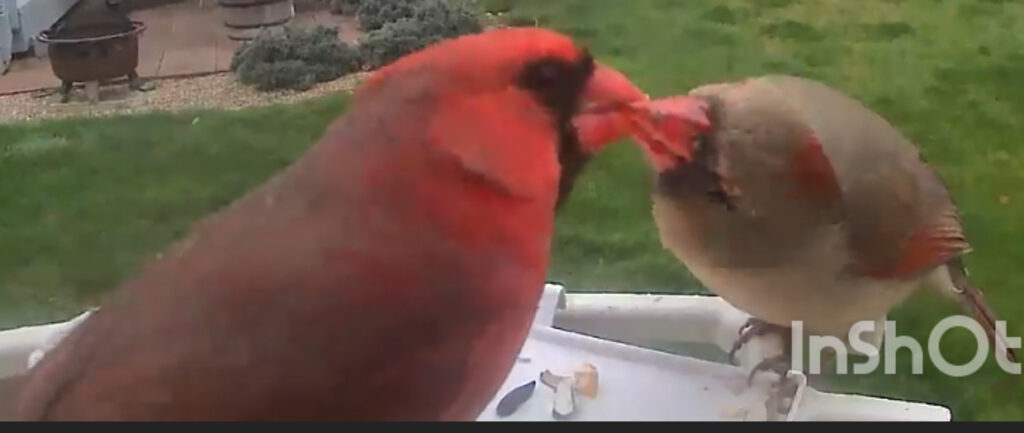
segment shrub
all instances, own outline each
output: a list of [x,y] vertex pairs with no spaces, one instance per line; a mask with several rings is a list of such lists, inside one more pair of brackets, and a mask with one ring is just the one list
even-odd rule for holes
[[305,90],[317,82],[329,81],[360,68],[359,51],[338,40],[336,28],[317,26],[311,28],[301,29],[288,27],[264,30],[255,39],[238,50],[232,61],[231,69],[235,71],[240,81],[262,90],[290,89]]
[[456,0],[426,0],[415,9],[413,18],[426,24],[431,32],[439,34],[444,37],[448,38],[482,31],[481,16],[473,4]]
[[364,31],[373,31],[381,28],[386,24],[392,22],[396,22],[404,18],[411,18],[415,12],[416,7],[424,1],[420,0],[370,0],[364,1],[358,10],[357,16]]
[[512,10],[518,0],[482,0],[479,1],[484,11],[493,14],[499,14],[506,13]]
[[246,69],[244,74],[240,74],[242,81],[252,85],[261,90],[289,89],[306,90],[312,87],[316,82],[315,74],[310,71],[304,62],[297,60],[285,60],[265,63],[256,63]]
[[386,23],[380,28],[368,33],[360,46],[361,55],[365,63],[372,68],[379,68],[405,55],[418,50],[443,39],[452,38],[467,34],[479,33],[483,29],[478,12],[471,4],[462,1],[442,0],[421,0],[410,16]]
[[413,19],[405,18],[395,22],[386,23],[382,28],[368,34],[360,45],[361,56],[368,67],[375,69],[381,67],[407,54],[423,48],[441,39],[439,35],[430,35],[424,23]]
[[368,0],[330,0],[330,9],[331,13],[336,14],[353,15],[357,14],[360,8]]

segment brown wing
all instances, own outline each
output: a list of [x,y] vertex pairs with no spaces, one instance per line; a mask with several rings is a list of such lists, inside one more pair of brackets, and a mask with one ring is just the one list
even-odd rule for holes
[[836,172],[843,192],[844,220],[852,259],[851,268],[854,272],[879,278],[912,277],[967,251],[970,247],[963,234],[957,211],[941,178],[922,160],[916,147],[887,121],[856,100],[820,83],[796,77],[770,76],[758,80],[780,89],[801,111],[816,133],[828,158]]

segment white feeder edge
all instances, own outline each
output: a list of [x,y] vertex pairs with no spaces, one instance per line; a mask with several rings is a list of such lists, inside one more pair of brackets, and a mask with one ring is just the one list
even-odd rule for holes
[[[764,404],[771,396],[770,386],[776,378],[769,375],[759,376],[753,387],[746,387],[747,371],[763,358],[781,353],[780,340],[768,338],[754,339],[738,353],[739,367],[656,351],[618,341],[642,344],[646,342],[712,343],[725,352],[733,345],[739,329],[749,316],[715,296],[585,293],[567,294],[561,285],[547,284],[531,332],[520,354],[522,361],[515,364],[504,384],[478,419],[482,421],[552,421],[549,389],[538,381],[533,397],[506,419],[495,416],[495,405],[509,390],[537,377],[538,371],[550,369],[557,374],[571,375],[564,367],[590,362],[598,367],[599,393],[595,399],[579,396],[580,413],[571,420],[640,421],[729,420],[846,421],[951,421],[951,412],[942,406],[857,395],[825,393],[806,386],[806,377],[798,371],[789,372],[798,385],[789,410],[775,418],[768,417]],[[0,331],[0,380],[24,374],[41,359],[43,355],[93,311],[88,311],[69,321]]]
[[0,380],[24,374],[41,359],[46,352],[53,347],[66,335],[89,316],[95,310],[89,310],[67,321],[42,325],[28,326],[2,331],[0,331]]

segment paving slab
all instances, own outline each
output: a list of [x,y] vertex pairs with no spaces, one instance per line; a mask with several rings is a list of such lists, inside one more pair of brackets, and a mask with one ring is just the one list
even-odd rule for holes
[[[234,53],[243,43],[228,38],[229,29],[223,25],[220,8],[215,0],[189,0],[148,9],[131,12],[131,18],[145,23],[146,29],[140,36],[138,74],[144,78],[157,78],[207,74],[228,71]],[[53,74],[48,59],[44,58],[27,57],[14,60],[8,73],[0,76],[0,95],[27,92],[59,86],[60,82]],[[319,24],[339,27],[339,39],[349,43],[355,42],[361,35],[357,19],[352,17],[332,15],[328,10],[299,11],[287,25],[305,27]]]

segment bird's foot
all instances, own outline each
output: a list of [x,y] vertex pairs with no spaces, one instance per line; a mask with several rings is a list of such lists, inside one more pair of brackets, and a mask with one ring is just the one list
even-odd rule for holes
[[772,324],[752,317],[739,329],[739,337],[734,343],[728,355],[730,364],[736,365],[736,360],[735,355],[740,348],[755,337],[774,333],[781,334],[783,341],[788,342],[791,329],[788,327]]
[[770,420],[784,420],[791,411],[794,400],[800,387],[800,383],[796,376],[789,375],[791,368],[785,357],[780,355],[774,358],[766,359],[753,370],[748,378],[748,386],[752,386],[752,380],[756,373],[763,371],[770,371],[779,374],[780,379],[772,383],[769,393],[769,397],[765,402],[765,408]]
[[783,354],[763,360],[752,369],[748,377],[748,386],[752,386],[754,377],[761,372],[768,372],[775,373],[780,376],[781,379],[780,383],[784,383],[788,377],[788,373],[791,369],[790,360],[787,354]]

